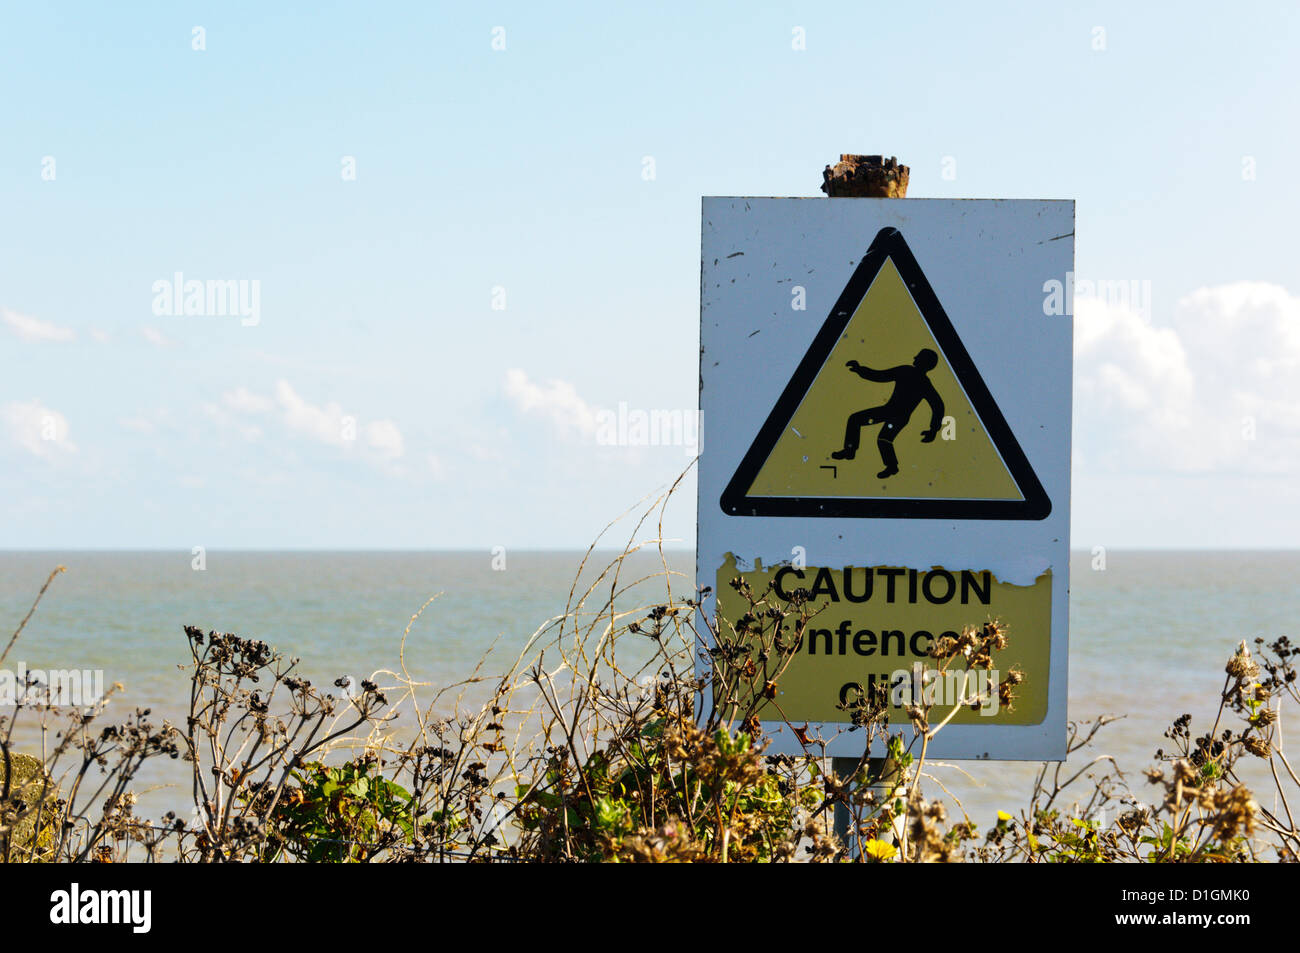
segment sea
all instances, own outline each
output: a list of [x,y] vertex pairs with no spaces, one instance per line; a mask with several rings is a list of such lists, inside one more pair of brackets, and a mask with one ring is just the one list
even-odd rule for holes
[[[385,686],[400,672],[421,686],[416,697],[447,716],[482,703],[503,671],[531,661],[561,630],[604,625],[611,596],[623,622],[663,600],[667,583],[678,599],[693,592],[693,553],[648,549],[625,556],[611,552],[523,551],[405,552],[0,552],[0,650],[20,624],[52,570],[63,565],[0,668],[100,672],[105,690],[118,684],[104,717],[119,721],[135,709],[149,709],[152,720],[183,723],[188,702],[190,653],[184,625],[262,640],[299,662],[300,673],[332,691],[335,678],[371,678]],[[1164,733],[1178,716],[1191,713],[1193,734],[1207,731],[1217,712],[1225,664],[1239,642],[1291,636],[1300,613],[1300,552],[1117,551],[1072,553],[1069,648],[1069,718],[1080,721],[1120,715],[1071,759],[1065,777],[1102,755],[1114,757],[1136,797],[1151,802],[1159,797],[1143,774],[1159,749],[1173,750]],[[946,762],[930,767],[958,815],[963,810],[982,828],[1000,811],[1017,812],[1026,806],[1040,765],[1020,762]],[[184,761],[157,761],[139,777],[137,814],[157,818],[170,809],[188,815],[191,781]],[[38,754],[42,739],[29,718],[17,724],[13,748]],[[1261,762],[1247,766],[1246,777],[1270,806],[1271,782]],[[645,639],[615,644],[629,666],[649,658]]]

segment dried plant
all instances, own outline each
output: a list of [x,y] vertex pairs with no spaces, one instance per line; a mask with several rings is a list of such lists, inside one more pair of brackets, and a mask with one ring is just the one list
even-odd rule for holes
[[[994,671],[1013,634],[993,620],[933,644],[929,679],[956,674],[969,691],[952,705],[912,704],[905,724],[892,726],[883,685],[844,703],[846,728],[865,752],[852,771],[837,775],[826,755],[829,739],[788,721],[801,755],[766,755],[758,720],[781,720],[777,688],[817,611],[808,592],[756,591],[743,576],[730,581],[745,606],[738,619],[703,619],[702,598],[669,568],[662,546],[662,513],[671,490],[643,512],[619,555],[571,590],[565,610],[538,628],[501,674],[486,675],[490,654],[464,682],[438,687],[415,680],[406,667],[406,638],[434,599],[414,613],[402,639],[398,669],[320,689],[300,674],[298,665],[265,643],[186,625],[191,657],[188,711],[182,723],[155,725],[147,709],[106,725],[112,693],[88,707],[68,708],[32,683],[0,722],[0,857],[7,861],[374,862],[616,861],[621,862],[1051,862],[1295,860],[1300,843],[1291,803],[1300,784],[1282,745],[1282,705],[1297,702],[1295,648],[1285,638],[1231,655],[1214,725],[1194,738],[1189,715],[1175,721],[1146,778],[1156,798],[1145,803],[1109,755],[1087,756],[1110,717],[1070,725],[1069,761],[1042,765],[1025,808],[978,828],[934,771],[929,744],[963,707],[1012,704],[1023,675],[1013,668],[997,684],[963,675]],[[189,763],[186,806],[154,821],[135,815],[141,766],[160,757]],[[1238,776],[1241,759],[1265,760],[1276,786],[1272,808],[1263,807]],[[39,755],[14,750],[15,724],[31,718],[42,740]],[[49,577],[0,657],[2,664],[61,568]],[[657,572],[629,576],[634,553],[657,552]],[[489,696],[481,705],[464,701],[470,688]],[[595,552],[595,542],[577,571],[583,579]],[[649,585],[663,592],[655,601],[639,599]],[[657,531],[637,542],[657,513]]]

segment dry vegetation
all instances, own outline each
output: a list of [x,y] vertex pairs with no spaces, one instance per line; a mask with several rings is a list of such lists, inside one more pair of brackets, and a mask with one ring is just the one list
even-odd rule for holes
[[[1043,766],[1020,814],[1000,813],[981,829],[946,797],[925,755],[952,711],[908,708],[909,725],[889,730],[884,697],[860,697],[844,710],[857,736],[888,748],[888,761],[862,759],[846,778],[831,771],[822,740],[793,725],[804,744],[804,756],[765,756],[755,713],[772,693],[814,613],[802,590],[786,600],[733,583],[750,607],[742,617],[698,630],[698,592],[685,597],[660,552],[661,571],[648,578],[623,578],[627,557],[651,544],[630,544],[585,587],[572,591],[566,611],[537,630],[514,665],[436,690],[401,670],[321,687],[299,676],[296,662],[264,643],[186,626],[191,658],[188,715],[181,724],[154,723],[147,709],[109,724],[112,694],[90,709],[59,708],[37,684],[0,718],[0,858],[11,862],[132,860],[385,862],[418,861],[684,861],[1033,862],[1293,860],[1300,840],[1289,803],[1300,784],[1280,744],[1282,707],[1297,702],[1295,648],[1284,638],[1230,655],[1215,725],[1198,737],[1186,715],[1171,726],[1153,767],[1133,790],[1110,757],[1087,755],[1108,719],[1071,727],[1071,762]],[[162,819],[137,817],[133,787],[142,765],[155,758],[180,759],[190,767],[190,798]],[[990,622],[934,646],[937,669],[992,669],[1012,634]],[[1276,784],[1268,811],[1240,781],[1235,767],[1243,757],[1266,760]],[[14,751],[14,727],[24,718],[40,725],[40,753]],[[455,700],[466,683],[491,689],[489,702],[468,709]],[[1011,701],[1020,677],[1014,671],[990,690]],[[626,603],[649,583],[663,594],[654,604]],[[31,615],[30,611],[0,655],[1,667]],[[652,507],[631,538],[662,511]],[[39,592],[34,610],[62,566]]]

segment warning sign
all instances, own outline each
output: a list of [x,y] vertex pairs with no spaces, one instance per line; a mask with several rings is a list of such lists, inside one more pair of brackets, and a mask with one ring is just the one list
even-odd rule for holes
[[732,515],[836,516],[978,519],[1041,519],[1050,513],[1050,501],[899,230],[883,228],[858,266],[720,499],[723,510]]
[[[934,757],[1051,760],[1066,754],[1073,327],[1071,317],[1048,305],[1051,293],[1073,270],[1074,205],[1069,201],[832,198],[796,199],[715,197],[702,204],[700,411],[710,430],[698,463],[696,578],[702,594],[697,630],[781,671],[736,690],[750,692],[770,753],[800,754],[814,736],[830,756],[861,756],[865,732],[852,732],[855,702],[886,694],[888,720],[903,727],[910,706],[954,715],[928,744]],[[700,652],[700,675],[711,674],[711,652]],[[877,737],[870,755],[885,754]]]

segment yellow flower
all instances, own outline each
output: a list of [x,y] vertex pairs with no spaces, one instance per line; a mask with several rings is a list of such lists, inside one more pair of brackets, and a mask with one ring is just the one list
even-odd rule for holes
[[886,861],[891,859],[898,853],[897,848],[891,844],[877,839],[873,839],[865,844],[863,850],[866,855],[878,861]]
[[998,821],[1003,822],[1008,822],[1012,820],[1012,815],[1007,812],[1003,811],[997,811],[997,817]]

